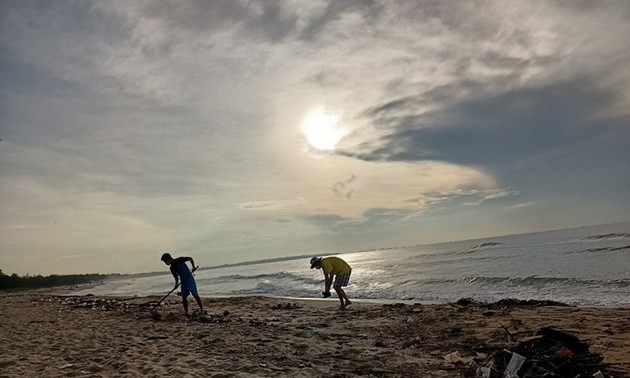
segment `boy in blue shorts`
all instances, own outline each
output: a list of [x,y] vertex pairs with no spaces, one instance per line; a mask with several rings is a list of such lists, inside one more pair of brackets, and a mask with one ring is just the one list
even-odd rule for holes
[[[200,309],[200,313],[203,314],[203,305],[197,291],[196,283],[192,274],[198,267],[194,265],[194,260],[190,257],[180,257],[174,258],[168,253],[164,253],[161,258],[161,261],[170,266],[170,270],[175,279],[175,289],[181,280],[181,293],[185,315],[188,316],[188,302],[187,298],[191,293],[196,301]],[[191,272],[185,262],[190,262],[193,268]]]

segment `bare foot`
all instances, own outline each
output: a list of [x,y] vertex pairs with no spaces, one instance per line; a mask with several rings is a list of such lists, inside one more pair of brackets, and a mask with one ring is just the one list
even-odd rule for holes
[[349,300],[345,302],[345,306],[348,306],[352,304],[353,303]]

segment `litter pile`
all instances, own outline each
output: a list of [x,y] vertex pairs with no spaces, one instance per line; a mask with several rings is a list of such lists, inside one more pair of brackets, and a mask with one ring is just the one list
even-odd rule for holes
[[287,302],[289,303],[277,303],[270,307],[273,309],[284,309],[289,310],[302,308],[303,307],[296,303]]
[[129,312],[133,307],[139,306],[137,304],[126,302],[129,300],[134,298],[125,299],[123,298],[115,299],[97,298],[90,294],[80,297],[76,296],[70,297],[58,297],[57,301],[71,308],[79,308],[103,311]]
[[464,377],[503,378],[531,378],[535,377],[584,378],[590,377],[599,378],[612,378],[601,355],[589,351],[589,345],[579,340],[579,338],[569,333],[546,327],[540,329],[537,335],[519,341],[513,348],[500,350],[482,360],[478,358],[470,359],[461,358],[457,352],[444,356],[449,361],[455,363],[469,363]]
[[475,306],[478,307],[484,307],[493,310],[501,310],[516,307],[542,307],[546,306],[569,307],[574,307],[574,306],[560,302],[548,300],[536,300],[532,299],[528,300],[524,300],[512,298],[508,298],[489,303],[481,302],[471,298],[461,298],[455,303],[460,306],[467,307]]
[[137,297],[121,298],[104,298],[96,297],[90,293],[83,296],[62,296],[54,298],[42,299],[38,301],[56,301],[67,306],[68,308],[77,309],[86,309],[94,311],[102,311],[122,313],[129,313],[136,314],[148,311],[154,320],[160,320],[161,316],[156,310],[161,302],[151,301],[147,302],[142,298]]

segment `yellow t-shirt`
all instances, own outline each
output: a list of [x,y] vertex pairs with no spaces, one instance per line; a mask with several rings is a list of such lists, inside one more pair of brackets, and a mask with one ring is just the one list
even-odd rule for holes
[[340,258],[336,257],[326,257],[322,259],[322,268],[324,272],[334,275],[346,274],[351,272],[351,268],[345,261]]

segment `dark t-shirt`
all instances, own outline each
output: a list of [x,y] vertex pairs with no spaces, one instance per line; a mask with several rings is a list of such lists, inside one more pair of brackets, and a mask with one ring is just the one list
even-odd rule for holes
[[170,270],[174,277],[180,276],[179,277],[182,283],[183,283],[192,279],[192,275],[186,263],[190,258],[188,257],[179,257],[174,259],[170,266]]

